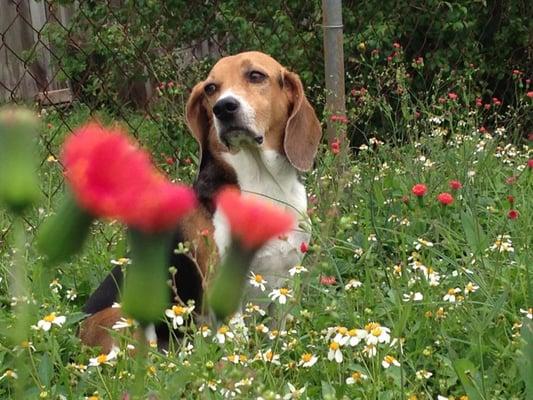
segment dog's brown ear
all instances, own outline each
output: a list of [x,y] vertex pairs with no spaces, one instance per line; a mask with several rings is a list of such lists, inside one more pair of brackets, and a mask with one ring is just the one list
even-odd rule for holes
[[284,148],[286,155],[288,159],[294,167],[301,171],[307,171],[312,168],[314,160],[322,134],[321,126],[313,108],[305,96],[303,86],[300,79],[297,74],[285,71],[283,81],[285,89],[289,91],[289,98],[292,102],[292,109],[285,129]]
[[203,82],[196,84],[192,90],[186,105],[186,119],[188,127],[200,146],[200,160],[201,158],[202,151],[207,144],[207,140],[210,127],[209,118],[207,111],[203,105]]

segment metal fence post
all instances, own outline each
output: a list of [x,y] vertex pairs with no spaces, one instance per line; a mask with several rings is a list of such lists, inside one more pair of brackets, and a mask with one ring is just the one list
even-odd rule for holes
[[[346,112],[345,103],[344,59],[343,52],[343,34],[342,11],[342,0],[322,0],[323,16],[324,48],[325,70],[326,98],[326,110],[329,115],[335,114],[344,116]],[[327,133],[328,141],[332,142],[340,133],[344,137],[345,133],[338,132],[334,123],[328,119]],[[339,140],[343,141],[343,137],[339,137]]]

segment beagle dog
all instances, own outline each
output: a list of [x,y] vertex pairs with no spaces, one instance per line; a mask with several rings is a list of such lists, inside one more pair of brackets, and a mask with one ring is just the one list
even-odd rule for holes
[[[285,208],[294,214],[298,223],[288,235],[270,241],[257,252],[250,270],[263,276],[269,288],[279,287],[288,276],[288,270],[302,261],[300,246],[310,240],[306,190],[299,179],[299,172],[311,170],[322,134],[320,122],[305,95],[303,86],[297,74],[289,71],[268,55],[258,52],[245,52],[222,58],[216,63],[205,80],[193,87],[186,108],[187,123],[200,148],[200,168],[194,187],[201,206],[182,221],[176,230],[175,243],[188,242],[188,252],[169,250],[169,266],[175,267],[177,272],[171,275],[173,288],[169,288],[169,304],[194,300],[198,311],[211,269],[224,254],[230,242],[229,227],[224,215],[216,209],[214,198],[221,188],[228,185],[238,186],[242,191]],[[83,343],[92,346],[101,346],[104,351],[109,351],[114,344],[109,330],[122,316],[119,308],[111,307],[118,300],[123,279],[122,268],[117,265],[85,303],[84,312],[91,315],[80,325],[80,337]],[[157,340],[159,347],[166,348],[171,334],[167,324],[163,322],[147,332],[147,339]],[[250,286],[246,294],[247,300],[261,294]],[[150,296],[148,292],[138,296]]]

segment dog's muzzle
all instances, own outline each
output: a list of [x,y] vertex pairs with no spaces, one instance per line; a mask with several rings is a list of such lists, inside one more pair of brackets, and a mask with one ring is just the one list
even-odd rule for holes
[[262,145],[264,138],[253,130],[249,128],[247,122],[243,116],[243,108],[239,101],[233,97],[225,97],[217,101],[213,107],[213,113],[218,121],[218,133],[221,141],[228,147],[238,146],[242,144],[249,144]]

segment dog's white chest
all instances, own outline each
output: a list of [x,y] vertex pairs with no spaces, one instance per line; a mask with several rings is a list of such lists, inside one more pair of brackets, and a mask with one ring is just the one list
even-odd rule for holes
[[[298,179],[296,170],[287,162],[286,158],[273,151],[264,150],[260,153],[242,150],[235,154],[224,153],[224,158],[236,171],[240,188],[243,193],[257,196],[263,200],[268,201],[293,213],[298,222],[292,231],[287,234],[287,238],[271,240],[260,249],[254,258],[251,269],[254,273],[262,275],[267,281],[270,288],[279,287],[288,275],[288,270],[301,262],[303,255],[299,249],[302,242],[308,242],[310,238],[309,222],[307,216],[307,199],[304,186]],[[223,214],[217,209],[213,221],[215,227],[214,238],[222,258],[230,242],[229,224]]]

